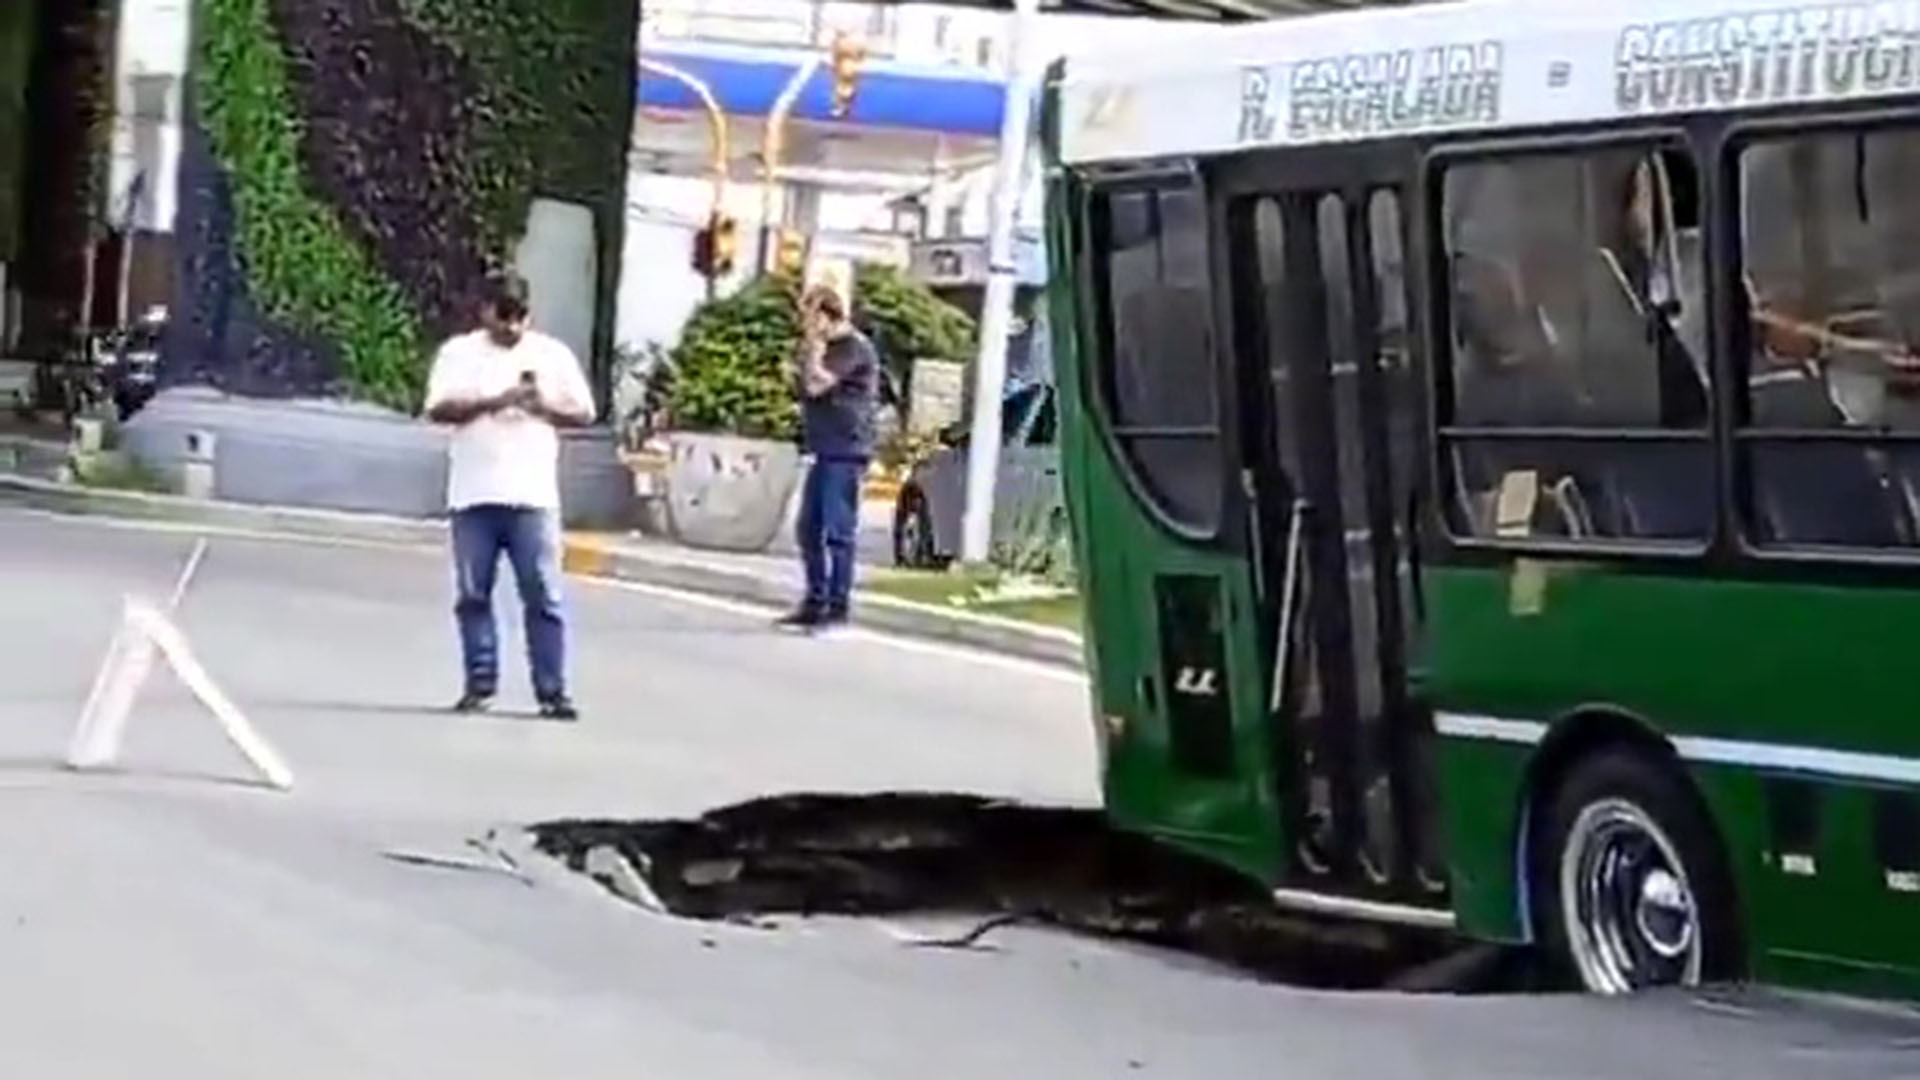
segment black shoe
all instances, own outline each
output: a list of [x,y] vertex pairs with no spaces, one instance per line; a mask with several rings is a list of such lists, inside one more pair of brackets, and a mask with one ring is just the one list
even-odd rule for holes
[[493,700],[493,693],[469,690],[465,692],[452,707],[453,712],[463,714],[469,714],[486,712],[491,708]]
[[814,625],[815,630],[823,630],[845,626],[851,623],[850,612],[845,608],[828,608],[819,616]]
[[543,700],[539,704],[539,716],[543,719],[569,721],[577,720],[579,716],[577,708],[570,699],[563,695]]
[[799,630],[812,630],[821,624],[823,615],[819,608],[808,605],[804,605],[775,621],[775,628]]

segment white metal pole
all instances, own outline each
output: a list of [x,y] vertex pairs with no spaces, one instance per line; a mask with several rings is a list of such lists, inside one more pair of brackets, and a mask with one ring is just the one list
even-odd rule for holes
[[1010,34],[1009,67],[993,189],[989,205],[988,276],[981,312],[979,347],[975,368],[975,391],[968,452],[967,491],[961,549],[962,563],[980,564],[989,558],[1001,435],[1001,406],[1006,375],[1007,343],[1018,273],[1014,255],[1014,234],[1022,190],[1021,179],[1029,143],[1033,94],[1026,59],[1040,0],[1015,0]]
[[730,136],[727,117],[707,83],[684,69],[658,61],[644,58],[639,61],[641,69],[682,83],[699,99],[709,118],[713,191],[710,217],[724,213],[731,158]]
[[823,65],[823,57],[813,53],[799,64],[771,107],[765,123],[762,159],[763,172],[762,183],[760,266],[763,271],[771,270],[774,264],[773,245],[779,228],[774,209],[778,173],[784,156],[786,127],[789,115],[799,95]]

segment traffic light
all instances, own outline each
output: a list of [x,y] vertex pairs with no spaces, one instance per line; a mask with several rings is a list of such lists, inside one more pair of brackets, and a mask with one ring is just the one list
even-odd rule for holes
[[737,222],[726,214],[714,214],[707,224],[694,235],[692,262],[693,268],[704,277],[711,279],[727,275],[733,268],[737,253]]
[[832,93],[831,111],[834,117],[845,117],[849,113],[857,88],[857,82],[865,52],[864,45],[846,34],[836,34],[831,51]]
[[735,219],[725,214],[715,214],[710,227],[713,233],[713,245],[715,277],[732,272],[735,264],[737,252],[737,224]]
[[782,228],[776,235],[774,268],[777,273],[797,279],[805,272],[807,240],[798,229]]

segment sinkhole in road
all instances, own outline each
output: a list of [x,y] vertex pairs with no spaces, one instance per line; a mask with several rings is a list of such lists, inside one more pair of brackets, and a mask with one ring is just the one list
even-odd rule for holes
[[978,947],[1001,925],[1024,923],[1176,950],[1275,982],[1318,989],[1482,993],[1536,990],[1543,987],[1529,953],[1474,945],[1439,932],[1305,916],[1276,908],[1258,884],[1206,861],[1111,827],[1097,811],[1029,806],[964,795],[893,793],[869,795],[784,794],[720,808],[691,819],[626,821],[573,819],[542,823],[530,829],[539,850],[625,899],[671,915],[695,919],[738,921],[777,915],[900,916],[910,914],[967,915],[978,920],[966,935],[913,942],[925,946]]

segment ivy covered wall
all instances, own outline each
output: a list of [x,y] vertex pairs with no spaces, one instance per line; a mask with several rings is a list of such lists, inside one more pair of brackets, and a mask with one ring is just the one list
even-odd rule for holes
[[[82,320],[89,273],[88,254],[94,221],[106,180],[106,147],[112,119],[111,73],[119,0],[39,0],[0,21],[26,28],[24,68],[3,57],[13,68],[0,83],[22,86],[17,131],[18,185],[10,188],[14,204],[12,248],[18,257],[8,284],[22,295],[21,349],[29,355],[45,355],[66,347]],[[8,37],[17,56],[22,49],[17,36]]]
[[26,94],[35,15],[35,0],[7,0],[0,3],[0,263],[16,258],[19,236],[26,127]]
[[624,213],[626,152],[633,111],[638,0],[197,0],[177,230],[181,262],[173,324],[163,363],[166,382],[210,382],[238,393],[263,396],[343,395],[400,408],[417,406],[432,349],[440,338],[464,328],[466,300],[486,268],[509,262],[535,197],[585,204],[595,213],[598,279],[592,367],[602,387],[611,347]]

